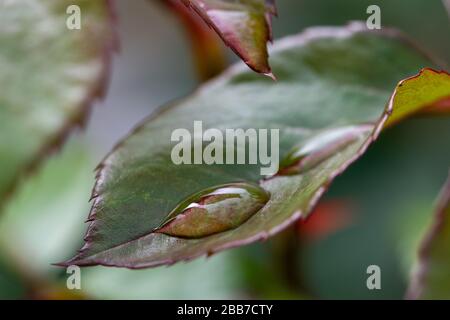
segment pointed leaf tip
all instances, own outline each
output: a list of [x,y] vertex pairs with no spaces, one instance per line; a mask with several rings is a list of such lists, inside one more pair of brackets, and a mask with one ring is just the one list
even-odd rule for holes
[[272,40],[272,16],[277,14],[276,8],[274,0],[241,0],[237,1],[221,0],[183,0],[184,4],[195,11],[210,27],[214,29],[224,42],[228,46],[253,70],[259,73],[268,74],[271,72],[268,60],[268,54],[267,43]]

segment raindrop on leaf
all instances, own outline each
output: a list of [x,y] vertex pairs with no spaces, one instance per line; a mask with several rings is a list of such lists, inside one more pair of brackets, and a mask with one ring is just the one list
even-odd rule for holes
[[268,201],[270,197],[269,193],[257,185],[242,182],[218,186],[204,190],[195,194],[179,204],[167,217],[160,227],[155,230],[155,232],[183,238],[200,238],[235,228],[241,225],[262,208]]
[[277,175],[289,175],[300,174],[311,169],[330,157],[347,147],[359,139],[367,137],[373,129],[373,126],[369,125],[361,125],[357,126],[353,126],[341,127],[327,130],[315,136],[301,145],[294,147],[280,163],[280,169]]

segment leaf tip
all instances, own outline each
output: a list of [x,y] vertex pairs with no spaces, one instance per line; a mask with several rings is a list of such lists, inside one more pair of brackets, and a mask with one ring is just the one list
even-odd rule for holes
[[277,78],[272,71],[270,71],[263,74],[268,77],[274,81],[275,81],[279,80]]
[[70,259],[65,261],[55,263],[51,263],[51,266],[60,267],[69,267],[70,265],[74,265],[76,264],[71,261],[74,259]]

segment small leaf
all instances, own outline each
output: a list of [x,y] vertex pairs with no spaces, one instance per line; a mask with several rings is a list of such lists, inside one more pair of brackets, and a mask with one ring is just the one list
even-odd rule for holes
[[268,62],[267,42],[272,40],[271,18],[276,14],[275,0],[269,0],[182,0],[186,6],[193,9],[208,25],[214,29],[227,45],[252,69],[257,72],[273,77],[271,69]]
[[[385,126],[397,122],[427,106],[450,96],[450,75],[427,68],[396,86],[399,80],[414,74],[423,67],[434,65],[394,30],[379,32],[368,31],[364,24],[356,23],[344,28],[313,28],[298,36],[289,37],[278,42],[272,56],[272,64],[280,78],[276,83],[250,72],[242,64],[233,68],[217,79],[207,84],[191,96],[161,111],[146,121],[116,147],[99,166],[96,185],[93,191],[94,202],[89,218],[90,224],[85,238],[86,243],[77,256],[62,264],[103,265],[142,268],[172,263],[265,239],[282,230],[300,218],[306,217],[333,179],[364,153]],[[171,133],[178,128],[192,128],[196,120],[202,120],[204,129],[215,128],[222,130],[242,128],[279,129],[280,157],[284,166],[276,176],[262,178],[259,166],[250,164],[176,165],[171,161]],[[257,184],[271,197],[262,208],[240,224],[218,233],[206,232],[200,237],[188,238],[153,232],[167,221],[168,215],[181,203],[204,190],[234,183]],[[284,168],[296,168],[284,173]],[[184,230],[196,227],[188,224]]]
[[[115,46],[115,33],[110,1],[66,0],[61,1],[47,0],[15,0],[2,3],[0,13],[0,196],[0,200],[9,193],[22,175],[40,162],[43,157],[62,142],[70,129],[83,121],[90,105],[95,99],[103,94],[108,72],[112,51]],[[71,5],[78,5],[81,11],[81,29],[70,30],[65,23],[75,12],[66,9]]]
[[442,191],[438,203],[434,220],[433,225],[427,234],[421,246],[419,254],[419,259],[411,281],[411,285],[408,291],[407,297],[411,299],[450,299],[450,199],[450,175]]

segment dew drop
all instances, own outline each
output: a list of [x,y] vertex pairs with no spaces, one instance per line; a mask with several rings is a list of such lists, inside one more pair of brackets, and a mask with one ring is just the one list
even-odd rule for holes
[[160,227],[155,230],[155,232],[183,238],[199,238],[236,228],[246,221],[263,207],[268,201],[270,197],[268,192],[256,185],[242,182],[244,183],[235,183],[218,186],[201,191],[189,197],[178,205],[167,217]]
[[359,139],[367,136],[373,130],[373,126],[369,125],[360,125],[358,126],[350,126],[331,129],[325,131],[304,142],[302,145],[294,147],[280,163],[280,169],[277,175],[289,175],[300,174],[311,169],[330,157]]

